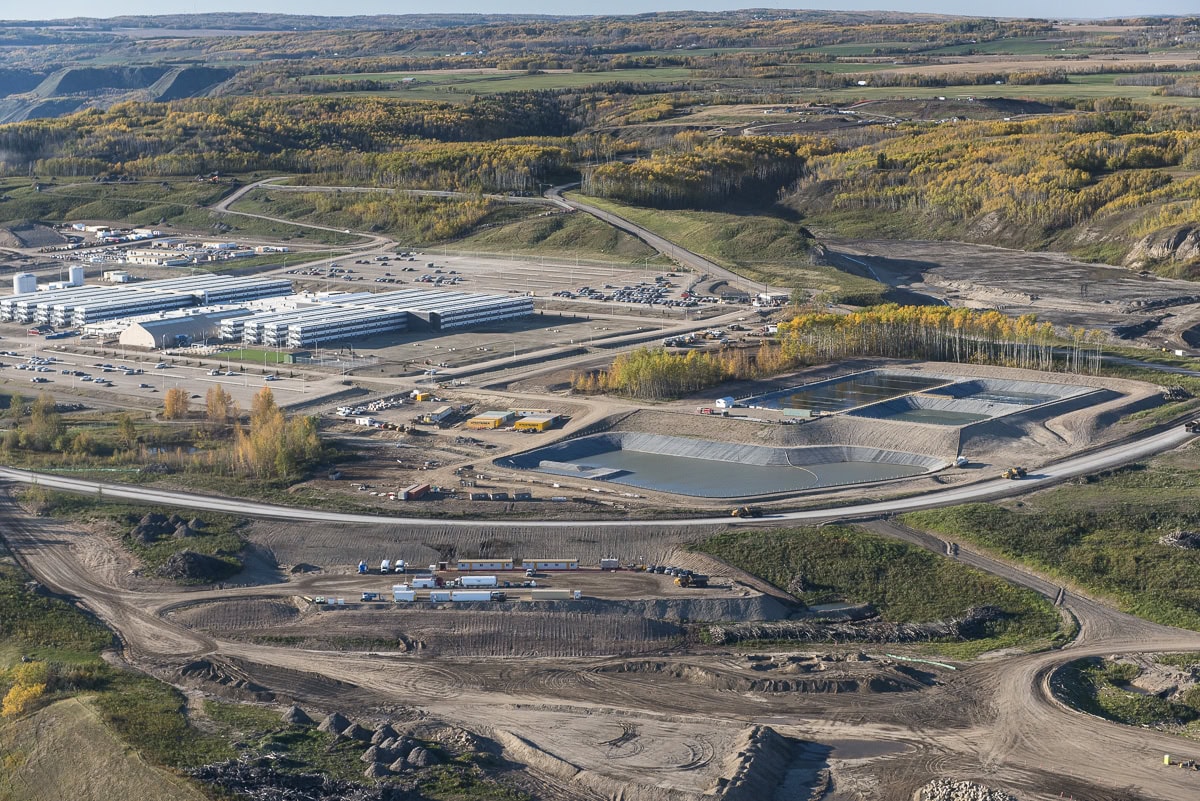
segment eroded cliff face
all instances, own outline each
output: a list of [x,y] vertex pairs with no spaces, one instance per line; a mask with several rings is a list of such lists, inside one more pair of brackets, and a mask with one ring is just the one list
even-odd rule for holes
[[1139,240],[1126,257],[1124,262],[1127,267],[1141,268],[1150,263],[1173,262],[1187,262],[1200,259],[1200,225],[1186,224],[1155,232]]

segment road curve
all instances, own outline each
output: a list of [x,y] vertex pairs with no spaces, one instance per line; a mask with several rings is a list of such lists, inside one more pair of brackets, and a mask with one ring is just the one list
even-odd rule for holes
[[635,236],[661,253],[699,274],[707,274],[711,278],[748,286],[749,280],[742,276],[674,243],[619,215],[606,211],[595,206],[564,197],[562,192],[578,184],[568,184],[547,189],[545,197],[563,207],[586,213],[598,219]]
[[[1020,494],[1094,472],[1112,468],[1176,448],[1196,437],[1178,425],[1163,431],[1130,441],[1119,443],[1046,466],[1022,480],[1015,481],[998,478],[913,496],[868,503],[819,507],[765,516],[758,521],[767,523],[812,522],[895,514],[934,507],[991,500]],[[275,505],[255,501],[79,479],[10,468],[0,468],[0,479],[71,492],[267,518],[326,522],[342,524],[407,524],[426,525],[432,522],[430,518],[357,514]],[[508,528],[618,528],[660,523],[675,526],[687,525],[744,524],[743,520],[721,516],[685,519],[653,520],[642,519],[555,521],[472,519],[438,521],[466,527]]]

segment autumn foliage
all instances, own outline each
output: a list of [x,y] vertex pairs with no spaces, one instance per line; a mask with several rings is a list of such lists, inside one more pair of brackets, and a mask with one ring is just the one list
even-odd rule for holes
[[711,387],[728,380],[755,378],[776,374],[792,366],[796,363],[778,346],[765,342],[756,350],[742,349],[719,351],[692,351],[681,355],[661,349],[644,348],[617,356],[608,370],[575,375],[572,389],[583,393],[610,392],[648,400],[664,400],[679,397]]

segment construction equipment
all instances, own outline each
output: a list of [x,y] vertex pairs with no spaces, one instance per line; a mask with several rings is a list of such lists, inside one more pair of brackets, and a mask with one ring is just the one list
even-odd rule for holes
[[708,576],[694,573],[691,571],[683,571],[674,580],[675,585],[683,588],[694,587],[706,587],[708,583]]
[[731,512],[731,516],[741,518],[756,518],[762,516],[762,512],[758,508],[749,506],[735,507]]
[[1200,433],[1200,419],[1195,419],[1185,423],[1185,431],[1191,433]]
[[1020,466],[1014,466],[1008,468],[1001,474],[1003,478],[1013,480],[1025,478],[1027,474],[1026,469]]

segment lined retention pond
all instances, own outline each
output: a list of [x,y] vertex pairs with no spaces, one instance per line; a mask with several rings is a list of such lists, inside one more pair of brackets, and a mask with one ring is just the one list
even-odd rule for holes
[[772,409],[804,409],[816,412],[833,413],[898,397],[909,393],[923,391],[950,384],[953,379],[942,376],[933,376],[894,372],[871,371],[786,389],[745,399],[742,403],[749,407]]
[[616,432],[570,440],[498,460],[499,465],[582,479],[599,480],[642,489],[702,497],[731,498],[815,489],[913,476],[944,467],[946,462],[932,457],[857,447],[839,446],[780,448],[696,440],[663,435]]

